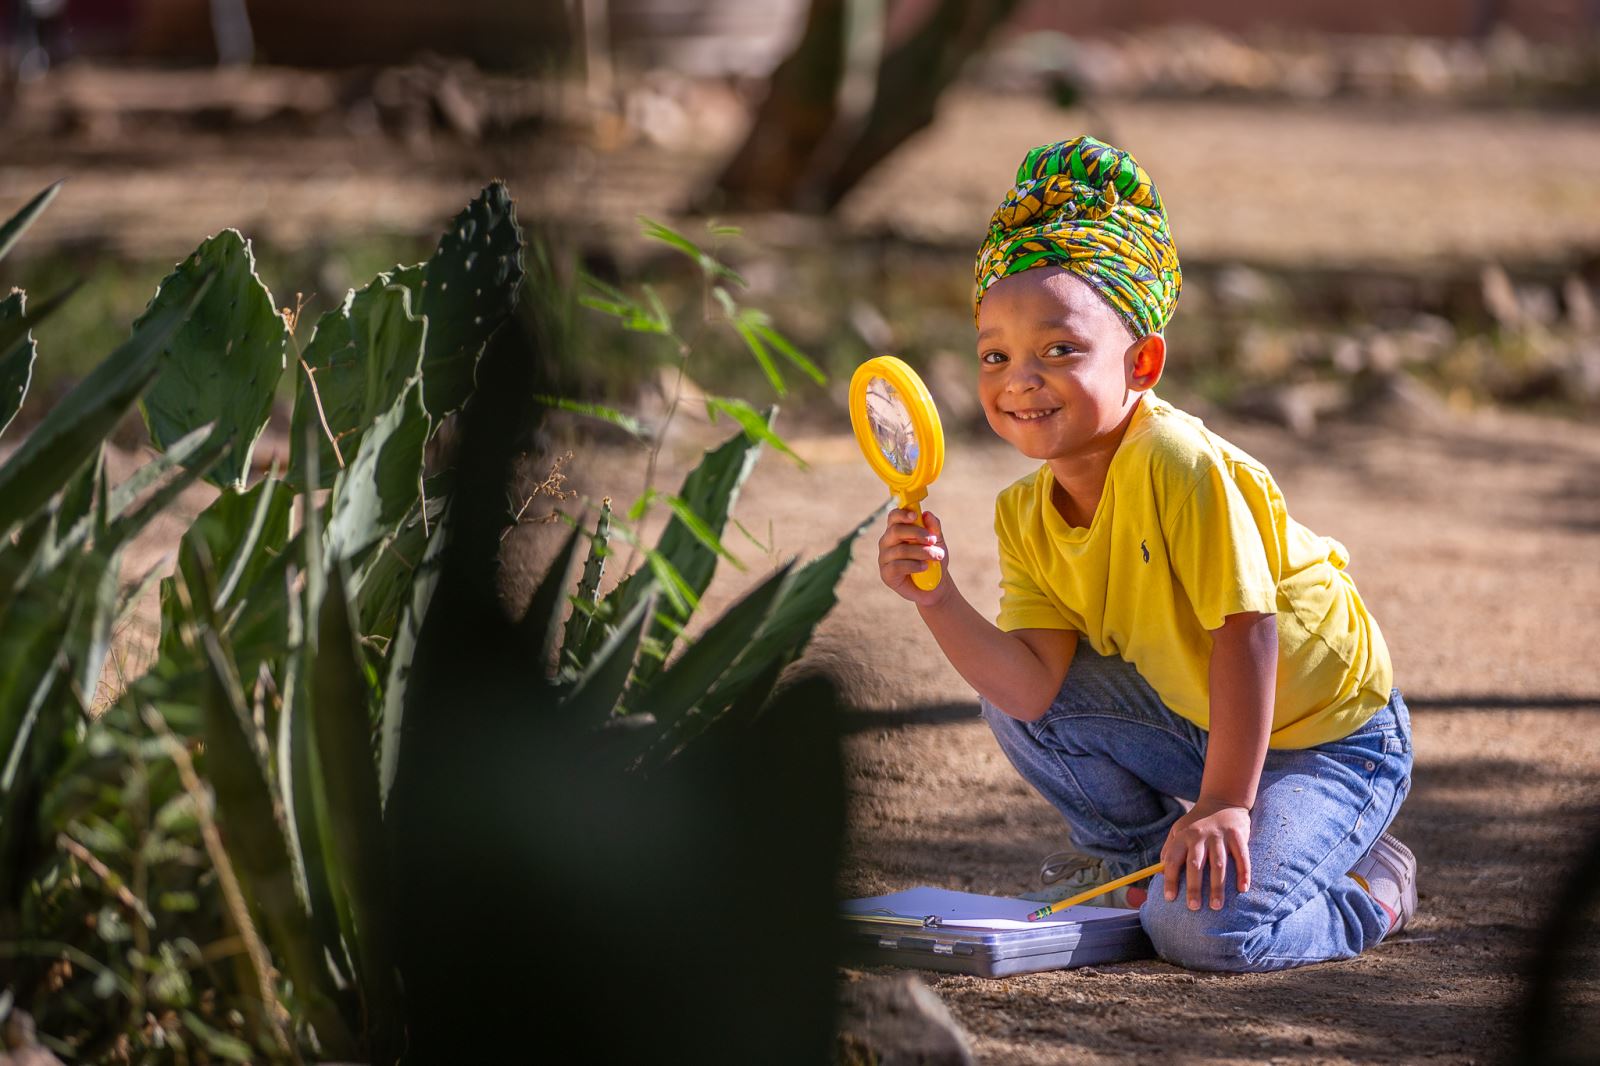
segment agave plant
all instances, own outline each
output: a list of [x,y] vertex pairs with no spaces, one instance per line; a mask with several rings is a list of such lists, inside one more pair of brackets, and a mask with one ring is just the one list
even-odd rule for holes
[[[524,284],[522,236],[508,192],[494,183],[453,221],[429,261],[384,272],[320,317],[304,346],[256,272],[249,243],[232,230],[208,239],[163,282],[128,340],[45,417],[0,469],[0,1010],[29,1006],[57,1046],[88,1062],[134,1050],[160,1057],[194,1046],[221,1060],[292,1059],[303,1054],[387,1064],[400,1059],[415,1009],[403,999],[408,933],[389,890],[398,857],[414,846],[393,799],[410,781],[449,791],[485,770],[435,759],[438,706],[417,699],[410,684],[455,512],[450,471],[424,479],[424,449],[445,416],[474,399],[479,359],[490,345],[515,343],[512,313]],[[669,502],[674,514],[640,570],[599,595],[614,532],[627,528],[603,510],[592,532],[575,530],[536,593],[509,657],[528,664],[528,714],[555,714],[601,753],[598,768],[647,781],[711,728],[757,714],[828,608],[859,526],[818,560],[779,567],[691,643],[681,634],[723,555],[719,539],[763,441],[775,441],[770,415],[722,397],[741,430],[703,458]],[[172,576],[160,580],[161,632],[156,662],[98,717],[88,714],[118,623],[153,573],[125,592],[119,581],[122,546],[200,477],[219,491],[181,540]],[[0,430],[15,412],[35,358],[30,328],[61,301],[28,312],[19,293],[0,304]],[[106,434],[137,402],[159,455],[122,485],[109,485],[102,453]],[[283,373],[297,375],[288,467],[258,477],[254,450]],[[49,189],[0,230],[0,255],[54,194]],[[567,575],[587,543],[584,575],[570,596]]]

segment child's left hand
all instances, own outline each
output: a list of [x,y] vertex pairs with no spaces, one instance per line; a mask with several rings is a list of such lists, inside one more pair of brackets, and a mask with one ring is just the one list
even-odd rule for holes
[[1166,900],[1177,899],[1179,873],[1183,875],[1188,909],[1200,910],[1202,875],[1207,865],[1211,867],[1210,904],[1212,910],[1221,910],[1224,898],[1224,881],[1227,857],[1232,854],[1237,872],[1238,891],[1248,891],[1250,876],[1249,838],[1250,834],[1250,815],[1247,808],[1202,799],[1173,825],[1161,853]]

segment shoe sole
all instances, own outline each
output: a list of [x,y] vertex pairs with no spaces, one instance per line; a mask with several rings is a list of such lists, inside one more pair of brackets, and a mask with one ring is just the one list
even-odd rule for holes
[[1401,884],[1402,894],[1401,908],[1395,925],[1388,935],[1392,935],[1404,929],[1414,917],[1418,906],[1417,885],[1417,874],[1418,866],[1413,852],[1389,832],[1385,831],[1380,835],[1379,844],[1385,845],[1399,856],[1403,861],[1400,865],[1405,874]]

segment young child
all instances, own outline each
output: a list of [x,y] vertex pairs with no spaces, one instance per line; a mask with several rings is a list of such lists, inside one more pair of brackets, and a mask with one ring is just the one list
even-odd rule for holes
[[[1161,861],[1141,908],[1141,921],[1162,958],[1198,970],[1262,971],[1357,955],[1404,925],[1416,911],[1415,859],[1386,829],[1410,789],[1411,728],[1381,633],[1346,572],[1346,549],[1294,522],[1270,473],[1259,462],[1154,395],[1168,352],[1162,331],[1178,297],[1181,275],[1161,198],[1133,156],[1087,136],[1031,150],[994,216],[976,263],[978,393],[992,429],[1041,467],[1001,492],[995,505],[1002,594],[998,626],[978,614],[957,588],[957,564],[935,515],[893,511],[878,547],[882,581],[914,604],[944,653],[980,696],[984,716],[1013,765],[1066,819],[1074,845],[1118,876]],[[923,592],[910,579],[935,559],[945,566],[941,584]]]

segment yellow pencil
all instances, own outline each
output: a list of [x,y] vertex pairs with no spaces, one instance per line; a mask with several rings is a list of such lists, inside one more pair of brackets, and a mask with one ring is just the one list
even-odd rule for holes
[[1039,909],[1028,916],[1028,921],[1037,921],[1060,911],[1087,901],[1161,872],[1163,864],[1159,862],[1150,866],[1098,887],[1086,891]]

